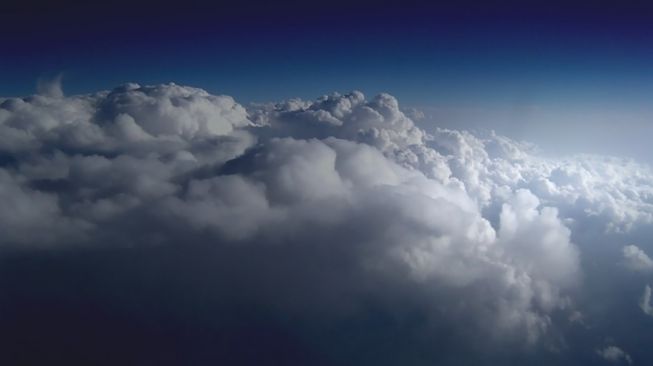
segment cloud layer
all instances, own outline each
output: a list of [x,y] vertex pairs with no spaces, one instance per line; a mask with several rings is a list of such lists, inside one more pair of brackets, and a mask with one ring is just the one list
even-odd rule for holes
[[[380,328],[404,336],[428,350],[426,356],[455,362],[435,350],[442,339],[489,353],[493,345],[564,347],[561,318],[578,318],[584,245],[571,239],[598,235],[622,235],[645,228],[653,218],[653,177],[647,167],[622,159],[586,156],[555,160],[539,157],[532,146],[493,134],[480,137],[464,131],[438,129],[428,134],[402,112],[396,99],[384,93],[368,101],[361,92],[328,95],[312,102],[297,100],[243,107],[227,96],[216,96],[199,89],[174,85],[142,86],[130,84],[108,91],[68,98],[49,86],[42,95],[0,100],[0,194],[5,207],[0,213],[0,244],[5,252],[114,250],[171,247],[192,251],[205,247],[216,266],[206,279],[192,277],[195,290],[219,294],[215,312],[251,303],[269,312],[270,319],[296,319],[281,328],[295,333],[312,347],[325,347],[312,334],[321,330],[325,321],[334,324],[336,334],[350,328],[353,319],[369,319],[370,310],[394,320]],[[630,245],[622,252],[630,269],[645,270],[652,262],[641,249]],[[361,343],[379,346],[379,339],[359,328]],[[614,352],[608,350],[600,355],[608,360]]]

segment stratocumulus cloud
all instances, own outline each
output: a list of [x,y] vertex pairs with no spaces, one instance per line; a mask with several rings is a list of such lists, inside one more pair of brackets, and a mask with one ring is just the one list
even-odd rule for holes
[[[0,197],[5,205],[0,214],[1,244],[5,251],[76,251],[173,247],[191,251],[208,246],[216,266],[193,285],[217,295],[216,312],[228,312],[244,303],[262,307],[274,319],[301,319],[303,331],[288,325],[292,332],[302,334],[320,329],[325,318],[340,332],[351,319],[365,318],[369,309],[393,320],[390,328],[421,345],[449,337],[476,349],[488,344],[516,344],[527,347],[554,340],[557,316],[578,317],[576,294],[582,281],[581,250],[572,240],[573,229],[588,221],[603,233],[625,233],[651,223],[653,212],[652,176],[648,168],[623,159],[583,156],[557,160],[538,157],[530,146],[498,135],[476,136],[468,132],[442,129],[427,133],[402,112],[395,97],[384,93],[369,100],[361,93],[335,94],[313,101],[291,100],[275,104],[241,106],[232,97],[212,95],[200,89],[171,84],[154,86],[128,84],[112,90],[65,98],[50,86],[39,96],[0,99]],[[640,270],[651,267],[647,254],[632,245],[623,250],[629,267]],[[612,348],[599,352],[606,359],[618,358]],[[361,334],[362,342],[378,343],[376,336]]]

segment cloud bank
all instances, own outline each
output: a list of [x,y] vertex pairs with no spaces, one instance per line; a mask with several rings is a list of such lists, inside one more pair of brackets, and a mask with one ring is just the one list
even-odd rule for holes
[[[527,351],[541,345],[564,347],[561,318],[579,317],[578,294],[583,285],[582,264],[583,243],[574,243],[574,231],[591,235],[621,235],[649,225],[653,217],[653,177],[647,167],[624,159],[584,156],[556,160],[540,157],[532,146],[497,135],[478,136],[464,131],[440,129],[427,133],[402,112],[396,99],[385,93],[369,100],[361,93],[335,94],[312,101],[296,100],[244,107],[227,96],[216,96],[199,89],[171,84],[152,86],[128,84],[113,90],[66,98],[52,86],[38,96],[0,99],[0,198],[5,206],[0,212],[0,245],[5,253],[113,251],[156,252],[164,248],[207,252],[176,271],[187,272],[195,295],[210,293],[215,312],[205,317],[216,320],[244,303],[266,313],[276,331],[290,332],[317,354],[334,345],[314,335],[329,328],[333,334],[361,334],[350,346],[358,350],[383,344],[383,340],[365,330],[371,325],[410,341],[405,351],[415,355],[414,347],[427,350],[425,358],[454,363],[452,356],[436,351],[442,342],[451,342],[483,352],[512,344]],[[628,267],[640,271],[651,268],[651,261],[641,249],[631,245],[622,250]],[[136,282],[146,269],[124,269]],[[610,348],[600,353],[606,359],[619,359]],[[364,352],[342,352],[366,362]],[[350,329],[358,321],[366,327]]]

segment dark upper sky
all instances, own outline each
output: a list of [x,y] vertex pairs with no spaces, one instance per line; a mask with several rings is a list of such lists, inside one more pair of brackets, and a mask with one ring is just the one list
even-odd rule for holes
[[633,3],[617,5],[547,3],[523,5],[516,2],[455,2],[435,5],[424,2],[405,1],[392,3],[331,1],[327,2],[214,2],[193,0],[169,4],[154,1],[135,3],[126,1],[93,3],[78,1],[44,4],[31,2],[11,4],[2,11],[3,51],[0,96],[31,93],[36,78],[63,72],[66,88],[73,93],[113,87],[117,83],[134,80],[145,83],[172,81],[188,83],[248,100],[267,100],[293,96],[311,97],[326,92],[356,88],[371,92],[386,90],[415,103],[452,99],[491,99],[511,98],[516,89],[535,83],[538,92],[547,98],[565,82],[575,90],[585,91],[588,98],[603,96],[590,90],[604,84],[631,91],[627,98],[637,98],[652,76],[650,64],[653,6]]
[[[649,102],[653,96],[653,21],[653,6],[645,2],[576,2],[458,1],[445,3],[409,1],[394,2],[350,1],[307,2],[303,1],[244,1],[232,2],[191,0],[167,4],[163,2],[16,2],[3,8],[0,23],[3,36],[0,64],[0,96],[33,94],[37,79],[61,74],[67,95],[112,88],[127,81],[150,84],[172,81],[234,96],[241,103],[279,100],[294,97],[310,99],[326,93],[360,90],[369,95],[385,91],[397,96],[403,106],[424,109],[428,119],[449,127],[494,129],[513,136],[560,147],[560,128],[586,129],[587,124],[603,126],[592,145],[583,146],[583,150],[643,157],[650,153],[641,149],[596,149],[594,145],[608,146],[606,139],[614,137],[614,124],[640,129],[653,117]],[[642,134],[622,135],[620,146]],[[572,139],[565,144],[576,146],[585,142]]]

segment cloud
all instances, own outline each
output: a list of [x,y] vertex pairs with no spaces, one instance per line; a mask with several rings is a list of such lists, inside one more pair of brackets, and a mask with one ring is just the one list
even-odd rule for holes
[[58,74],[58,75],[51,79],[39,79],[37,84],[37,88],[38,94],[49,97],[54,98],[62,98],[64,95],[62,87],[62,74]]
[[55,194],[44,192],[27,187],[16,177],[4,169],[0,169],[0,200],[4,206],[0,213],[0,229],[3,233],[0,244],[12,243],[28,245],[35,243],[59,244],[67,240],[83,239],[87,231],[91,228],[91,224],[74,217],[68,217],[63,214]]
[[[128,84],[112,90],[70,97],[49,93],[0,101],[0,197],[8,208],[0,212],[3,251],[28,252],[37,248],[73,253],[91,250],[119,252],[125,248],[145,252],[142,269],[125,259],[116,260],[109,268],[129,267],[129,276],[108,277],[122,287],[121,278],[143,278],[150,263],[174,261],[152,247],[201,254],[194,261],[211,263],[205,267],[193,262],[178,270],[177,276],[193,278],[187,289],[217,308],[198,322],[216,325],[246,304],[268,315],[264,323],[283,324],[286,319],[297,319],[284,329],[313,344],[326,321],[336,333],[348,333],[360,321],[358,347],[374,349],[383,342],[365,330],[368,325],[420,345],[431,358],[446,357],[430,350],[435,339],[490,353],[495,345],[529,347],[554,340],[560,318],[577,317],[576,296],[582,283],[582,247],[573,243],[574,231],[615,235],[644,227],[653,218],[651,172],[634,162],[591,156],[551,159],[538,156],[532,146],[497,135],[477,136],[468,132],[443,129],[428,134],[402,112],[395,97],[384,93],[369,100],[361,93],[335,94],[312,101],[296,100],[244,107],[230,97],[212,95],[200,89],[170,84],[154,86]],[[627,246],[623,253],[632,269],[650,266],[650,259],[635,246]],[[114,288],[98,286],[96,298],[113,298],[103,292]],[[150,279],[152,288],[165,288],[171,284]],[[333,336],[332,345],[345,340]]]
[[614,346],[609,346],[607,347],[596,351],[598,355],[607,361],[614,363],[619,362],[622,360],[626,361],[628,364],[632,364],[632,360],[629,354],[624,351],[618,347]]
[[644,289],[644,291],[640,300],[639,305],[641,309],[646,315],[650,315],[653,316],[653,308],[651,305],[651,287],[647,284]]
[[[526,188],[543,200],[570,216],[594,217],[606,232],[628,232],[637,227],[650,224],[653,219],[653,187],[650,182],[651,172],[649,168],[626,159],[585,155],[581,155],[559,159],[549,159],[538,156],[532,146],[491,133],[487,136],[475,136],[468,132],[437,128],[429,134],[418,127],[399,110],[397,99],[384,93],[368,103],[360,92],[343,95],[337,94],[323,97],[313,102],[294,100],[282,103],[253,106],[249,111],[256,124],[270,126],[266,133],[277,136],[336,137],[368,144],[377,148],[387,157],[406,167],[421,171],[428,177],[446,183],[463,185],[468,194],[484,207],[501,200],[496,193],[510,189]],[[500,207],[500,201],[495,206]]]
[[623,248],[623,254],[625,262],[626,267],[633,271],[644,272],[648,272],[653,270],[653,260],[642,250],[636,246],[632,245],[628,245]]
[[424,111],[414,108],[408,108],[405,112],[405,113],[411,120],[416,121],[422,120],[426,118]]

